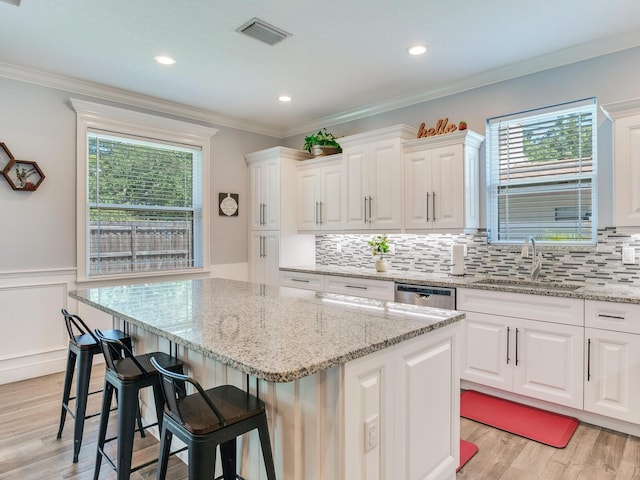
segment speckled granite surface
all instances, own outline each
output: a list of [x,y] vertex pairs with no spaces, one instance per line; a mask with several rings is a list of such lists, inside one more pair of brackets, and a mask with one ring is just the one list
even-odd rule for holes
[[457,287],[530,294],[615,302],[640,304],[640,287],[635,285],[610,283],[603,285],[561,283],[559,282],[524,282],[516,280],[511,280],[505,276],[465,275],[460,277],[442,273],[416,273],[401,271],[376,272],[374,268],[365,269],[359,268],[319,265],[290,268],[281,267],[281,271],[312,273],[369,279],[386,280],[424,285]]
[[71,297],[169,340],[214,358],[243,372],[273,382],[288,382],[354,359],[461,320],[465,316],[459,312],[401,305],[392,303],[274,286],[270,286],[220,279],[204,279],[95,288],[70,292]]

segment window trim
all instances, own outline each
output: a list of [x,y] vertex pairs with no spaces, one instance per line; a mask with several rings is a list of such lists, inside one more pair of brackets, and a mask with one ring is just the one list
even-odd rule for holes
[[492,184],[492,154],[491,135],[492,123],[497,119],[508,119],[512,121],[551,112],[557,117],[570,110],[593,105],[592,120],[592,153],[593,157],[592,172],[581,178],[589,178],[591,185],[592,206],[591,213],[591,240],[578,242],[570,241],[563,241],[535,240],[541,244],[555,248],[574,248],[586,247],[591,248],[597,245],[598,237],[598,160],[597,115],[598,111],[597,104],[597,96],[585,98],[508,114],[495,116],[486,119],[486,136],[485,151],[486,169],[486,201],[487,243],[499,246],[520,245],[523,240],[499,240],[492,237],[491,229],[496,227],[497,221],[492,215],[492,209],[495,205],[494,191],[497,185]]
[[[76,231],[77,277],[78,282],[94,282],[114,279],[169,276],[209,272],[210,267],[210,214],[211,210],[210,181],[210,139],[217,133],[217,129],[186,122],[115,107],[103,105],[72,98],[70,102],[76,113],[76,138],[77,142],[76,159]],[[89,276],[89,265],[87,255],[89,250],[88,243],[89,210],[87,201],[88,189],[88,165],[87,159],[89,130],[99,130],[116,134],[128,135],[193,146],[201,149],[202,159],[202,267],[168,271],[142,272]]]

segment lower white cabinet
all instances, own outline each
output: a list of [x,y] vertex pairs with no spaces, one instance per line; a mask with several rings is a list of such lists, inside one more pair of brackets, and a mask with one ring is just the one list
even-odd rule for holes
[[280,285],[290,287],[318,291],[324,290],[324,276],[320,274],[315,274],[304,272],[300,272],[280,271]]
[[640,305],[593,301],[586,301],[585,308],[585,362],[586,368],[584,410],[633,423],[640,423]]
[[[457,309],[466,313],[466,326],[463,338],[461,379],[578,409],[583,409],[583,334],[581,300],[465,289],[458,289]],[[552,306],[547,303],[568,302],[565,309],[557,308],[561,312],[575,312],[575,319],[568,321],[579,325],[544,321],[546,311]],[[501,313],[512,311],[531,318],[521,318],[495,313],[491,305],[499,305]],[[486,309],[476,307],[486,303]]]
[[365,279],[361,278],[328,275],[325,278],[324,292],[356,296],[388,301],[393,301],[394,297],[394,282],[392,281]]
[[280,236],[278,231],[250,231],[249,240],[249,281],[255,283],[260,283],[278,285],[280,280],[279,275],[279,250]]
[[455,479],[455,471],[459,463],[459,358],[458,354],[460,325],[455,323],[381,351],[357,359],[344,365],[344,417],[349,420],[345,425],[345,470],[343,478],[353,480],[399,479],[418,480]]

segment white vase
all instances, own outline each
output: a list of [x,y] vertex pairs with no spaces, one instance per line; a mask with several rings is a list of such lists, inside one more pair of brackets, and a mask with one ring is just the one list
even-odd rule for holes
[[377,273],[378,272],[386,272],[387,270],[388,265],[386,260],[384,259],[378,259],[380,260],[376,260],[375,265]]

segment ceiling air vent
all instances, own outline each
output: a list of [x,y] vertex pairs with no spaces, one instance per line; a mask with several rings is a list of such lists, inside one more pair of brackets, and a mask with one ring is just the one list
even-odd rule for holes
[[240,32],[270,45],[273,45],[291,36],[292,35],[257,18],[254,18],[249,21],[237,29],[236,31]]

